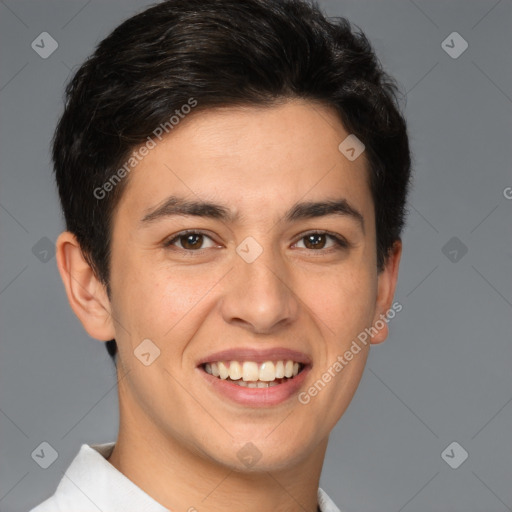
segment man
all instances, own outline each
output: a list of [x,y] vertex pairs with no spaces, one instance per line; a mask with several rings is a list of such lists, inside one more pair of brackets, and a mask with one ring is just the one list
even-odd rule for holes
[[327,20],[317,8],[297,0],[167,0],[124,22],[100,44],[68,85],[66,107],[54,137],[53,158],[67,229],[57,240],[57,261],[71,307],[91,337],[104,341],[117,366],[120,424],[117,442],[82,447],[53,496],[32,511],[225,511],[339,511],[318,485],[330,432],[350,403],[362,375],[370,344],[385,341],[398,273],[405,203],[410,175],[410,156],[405,122],[396,105],[396,90],[390,77],[383,72],[364,34],[353,32],[346,19]]

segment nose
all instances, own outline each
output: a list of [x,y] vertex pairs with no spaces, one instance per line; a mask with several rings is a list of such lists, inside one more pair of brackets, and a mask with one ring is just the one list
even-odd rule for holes
[[293,323],[297,318],[299,312],[300,302],[293,290],[290,273],[282,259],[270,250],[265,249],[261,255],[250,264],[237,255],[234,270],[230,272],[229,283],[222,301],[221,309],[223,318],[226,322],[243,328],[257,334],[271,333]]

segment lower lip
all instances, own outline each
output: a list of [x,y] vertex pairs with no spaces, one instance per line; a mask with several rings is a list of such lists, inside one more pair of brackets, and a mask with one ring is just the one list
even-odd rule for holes
[[257,407],[271,406],[281,404],[295,395],[303,384],[310,367],[306,366],[298,375],[276,386],[261,388],[251,388],[243,387],[226,380],[223,380],[207,373],[201,368],[197,369],[216,392],[242,405]]

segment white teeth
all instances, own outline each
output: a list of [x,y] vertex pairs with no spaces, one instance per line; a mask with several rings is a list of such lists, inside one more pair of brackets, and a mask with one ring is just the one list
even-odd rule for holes
[[266,361],[260,366],[259,371],[259,380],[265,382],[274,381],[276,377],[274,363],[271,361]]
[[285,376],[284,373],[284,365],[283,361],[279,361],[276,363],[275,370],[275,377],[278,378],[282,378]]
[[222,361],[218,363],[218,367],[220,376],[220,378],[224,380],[228,378],[229,374],[228,368],[227,368],[226,364]]
[[243,368],[242,377],[244,381],[257,381],[259,378],[259,368],[256,362],[245,361],[243,364]]
[[303,366],[299,363],[292,360],[266,361],[260,364],[253,361],[245,361],[241,362],[235,360],[231,361],[222,361],[207,363],[203,364],[205,372],[223,380],[229,379],[238,383],[245,387],[257,387],[261,388],[281,384],[276,379],[280,381],[285,378],[290,378],[295,377]]
[[238,380],[242,378],[242,365],[237,361],[231,361],[229,368],[229,377],[233,380]]

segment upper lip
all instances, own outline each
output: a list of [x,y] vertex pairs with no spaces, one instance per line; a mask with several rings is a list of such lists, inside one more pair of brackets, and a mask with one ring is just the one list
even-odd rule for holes
[[202,364],[223,361],[252,361],[258,363],[262,363],[268,361],[290,360],[307,365],[311,364],[311,358],[304,353],[286,348],[282,347],[276,347],[278,348],[266,349],[240,348],[228,349],[209,354],[198,360],[197,366],[201,366]]

